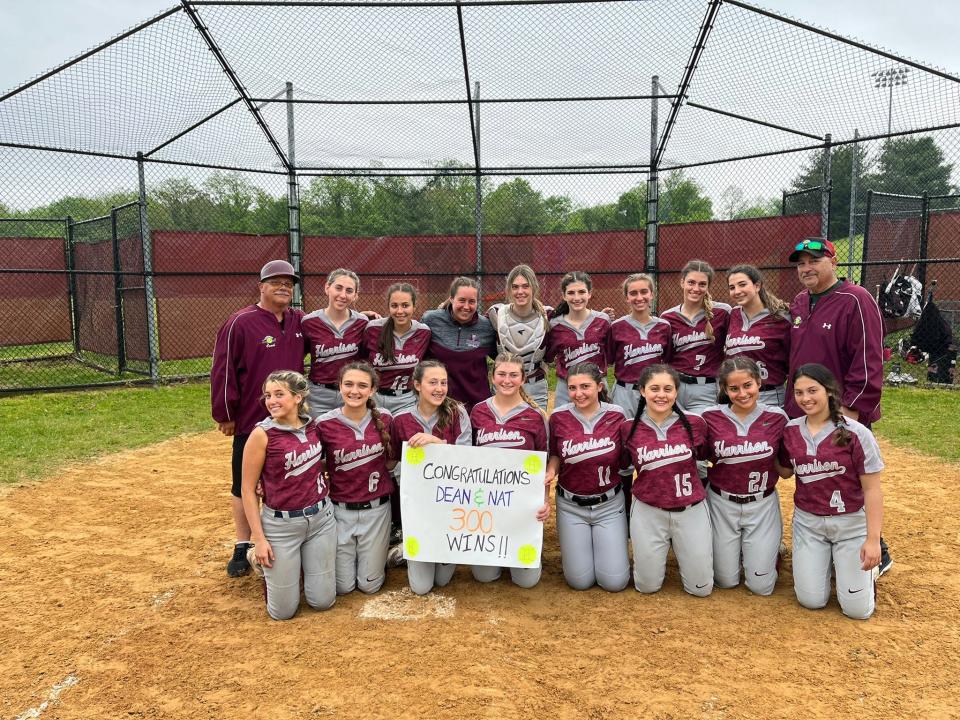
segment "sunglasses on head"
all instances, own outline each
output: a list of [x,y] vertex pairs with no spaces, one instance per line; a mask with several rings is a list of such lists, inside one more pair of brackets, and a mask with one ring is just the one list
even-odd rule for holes
[[824,242],[815,240],[804,240],[795,246],[795,251],[811,250],[822,251],[826,250],[826,245]]

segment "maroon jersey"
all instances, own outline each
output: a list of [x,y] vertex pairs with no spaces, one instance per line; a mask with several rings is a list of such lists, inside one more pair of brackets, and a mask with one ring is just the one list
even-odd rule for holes
[[792,467],[796,476],[795,505],[806,512],[822,516],[850,513],[861,510],[864,501],[860,475],[880,472],[884,467],[875,438],[865,426],[851,419],[845,421],[851,435],[849,444],[841,448],[834,444],[835,423],[830,422],[814,436],[810,436],[805,417],[792,419],[786,426],[780,453],[780,465]]
[[480,447],[500,447],[541,451],[548,451],[548,431],[547,422],[542,414],[524,402],[501,416],[494,406],[492,397],[474,406],[470,414],[470,421],[473,429],[474,445]]
[[[793,319],[789,365],[792,371],[807,363],[819,363],[829,368],[841,385],[842,405],[859,411],[861,422],[871,423],[880,418],[880,401],[883,378],[883,324],[876,301],[864,288],[843,280],[834,289],[820,297],[811,313],[809,290],[802,291],[793,301],[790,312]],[[788,385],[785,409],[792,418],[803,414],[793,399],[792,388]]]
[[630,431],[634,420],[625,420],[621,425],[621,439],[624,452],[636,469],[637,475],[633,485],[633,495],[642,502],[655,507],[664,508],[684,507],[703,500],[705,493],[697,472],[696,460],[706,440],[706,426],[703,420],[695,415],[686,415],[693,432],[693,442],[678,415],[674,414],[659,426],[644,412],[631,435]]
[[554,317],[550,321],[545,358],[546,362],[555,362],[557,376],[563,379],[567,378],[569,368],[581,362],[591,362],[596,364],[602,373],[606,373],[607,363],[608,337],[610,322],[606,314],[591,310],[586,320],[577,328],[567,322],[563,316]]
[[753,359],[759,366],[762,384],[766,385],[781,386],[785,381],[787,376],[791,339],[791,324],[788,316],[770,312],[767,308],[750,319],[739,305],[731,310],[724,347],[725,357],[743,356]]
[[363,336],[363,355],[368,358],[371,364],[378,373],[380,378],[379,388],[402,392],[412,388],[412,376],[414,368],[426,354],[430,343],[431,335],[430,329],[422,323],[414,320],[409,330],[401,336],[394,335],[394,360],[389,362],[377,349],[386,318],[381,318],[367,323]]
[[708,338],[706,332],[707,319],[704,311],[700,310],[692,322],[681,313],[682,304],[662,313],[661,318],[670,323],[672,332],[672,343],[671,364],[677,371],[688,375],[702,377],[715,377],[724,358],[723,350],[730,314],[730,306],[724,303],[714,302],[711,324],[714,336],[713,342]]
[[[323,444],[326,466],[330,476],[330,496],[336,502],[365,502],[391,493],[395,488],[386,464],[390,459],[384,446],[383,440],[369,411],[358,425],[344,416],[340,407],[320,416],[316,421]],[[393,418],[384,410],[380,410],[381,419],[389,431]]]
[[618,472],[621,452],[620,429],[625,417],[623,411],[618,406],[601,402],[599,411],[590,419],[585,418],[571,403],[554,410],[549,419],[550,437],[550,455],[561,459],[558,484],[565,490],[578,495],[596,495],[604,492],[622,482]]
[[279,424],[271,417],[257,424],[267,435],[266,455],[260,478],[262,484],[264,504],[272,509],[285,511],[302,509],[317,504],[327,496],[328,492],[322,470],[323,447],[318,428],[312,421],[298,429]]
[[615,376],[618,381],[631,384],[636,383],[645,367],[654,364],[667,362],[671,347],[671,327],[669,323],[657,317],[652,317],[646,324],[641,324],[628,315],[613,321],[608,337],[609,341],[608,358],[615,366]]
[[355,311],[350,311],[350,316],[338,330],[328,318],[325,310],[321,309],[303,316],[303,331],[307,339],[311,360],[309,379],[317,385],[338,383],[340,371],[342,367],[358,358],[367,320],[365,316]]
[[705,410],[701,415],[707,427],[707,440],[704,458],[714,463],[708,472],[708,481],[717,488],[733,494],[744,495],[765,492],[774,488],[779,478],[776,468],[777,455],[788,417],[780,408],[760,405],[749,415],[741,420],[728,405],[719,405]]
[[288,308],[283,313],[283,322],[279,322],[273,312],[251,305],[231,315],[218,332],[214,349],[211,373],[211,395],[212,417],[218,422],[234,422],[236,435],[247,435],[267,414],[262,401],[264,381],[271,372],[282,370],[303,371],[303,361],[306,350],[304,336],[301,325],[302,311]]
[[436,428],[438,417],[436,413],[429,419],[424,419],[416,405],[397,414],[393,419],[391,426],[391,442],[395,453],[399,453],[402,443],[408,440],[417,433],[428,433],[451,445],[472,445],[472,430],[469,418],[464,407],[458,403],[456,416],[450,424],[442,430]]

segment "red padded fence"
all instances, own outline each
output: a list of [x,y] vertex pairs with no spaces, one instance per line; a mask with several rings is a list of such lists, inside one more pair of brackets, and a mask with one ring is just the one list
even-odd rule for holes
[[68,342],[72,340],[68,281],[65,272],[66,268],[63,238],[0,237],[0,267],[14,269],[45,270],[58,271],[49,274],[31,273],[0,273],[0,319],[0,346],[21,345],[56,342]]

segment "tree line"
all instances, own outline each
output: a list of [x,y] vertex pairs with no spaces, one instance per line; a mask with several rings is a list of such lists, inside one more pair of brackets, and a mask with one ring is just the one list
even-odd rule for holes
[[[300,181],[301,231],[308,235],[358,236],[474,234],[476,179],[455,165],[446,165],[429,178],[346,176],[314,177]],[[187,177],[169,178],[149,188],[148,215],[152,229],[221,231],[268,234],[287,231],[287,197],[277,197],[237,173],[213,172],[197,185]],[[639,229],[646,221],[646,182],[642,180],[609,203],[581,206],[565,195],[546,194],[521,177],[498,183],[489,177],[481,177],[482,225],[485,234],[520,234]],[[943,194],[951,192],[952,164],[946,163],[942,151],[930,136],[889,139],[877,155],[858,158],[860,187],[889,192]],[[662,175],[659,208],[661,224],[780,215],[780,196],[748,199],[742,188],[732,185],[723,190],[716,204],[699,183],[680,169]],[[68,196],[24,212],[14,213],[0,203],[0,217],[71,217],[79,219],[109,214],[110,208],[137,200],[136,193],[109,193],[91,197]],[[831,236],[847,236],[853,145],[844,145],[832,151]],[[798,190],[821,185],[824,155],[816,152],[787,189]],[[788,212],[819,212],[821,198],[816,193],[799,197],[789,205]],[[0,224],[0,234],[15,235],[24,232],[17,222]]]

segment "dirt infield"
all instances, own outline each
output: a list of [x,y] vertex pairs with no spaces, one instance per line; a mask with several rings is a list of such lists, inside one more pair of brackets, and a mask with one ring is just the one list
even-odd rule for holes
[[[232,538],[227,501],[229,444],[215,432],[114,455],[0,495],[6,540],[0,549],[0,640],[0,714],[5,718],[508,718],[942,718],[957,717],[956,690],[960,673],[960,468],[882,444],[888,467],[885,477],[886,531],[897,565],[880,582],[877,614],[867,623],[844,619],[834,601],[822,612],[803,611],[793,600],[789,561],[772,598],[759,598],[739,587],[699,600],[683,594],[673,565],[663,591],[655,595],[570,591],[563,582],[552,518],[546,529],[544,578],[536,589],[524,592],[505,581],[481,587],[461,568],[447,590],[427,598],[410,597],[404,572],[393,571],[379,596],[344,596],[325,614],[303,608],[294,620],[279,624],[266,618],[260,582],[251,577],[231,581],[223,572]],[[791,481],[786,481],[782,499],[789,518]]]

